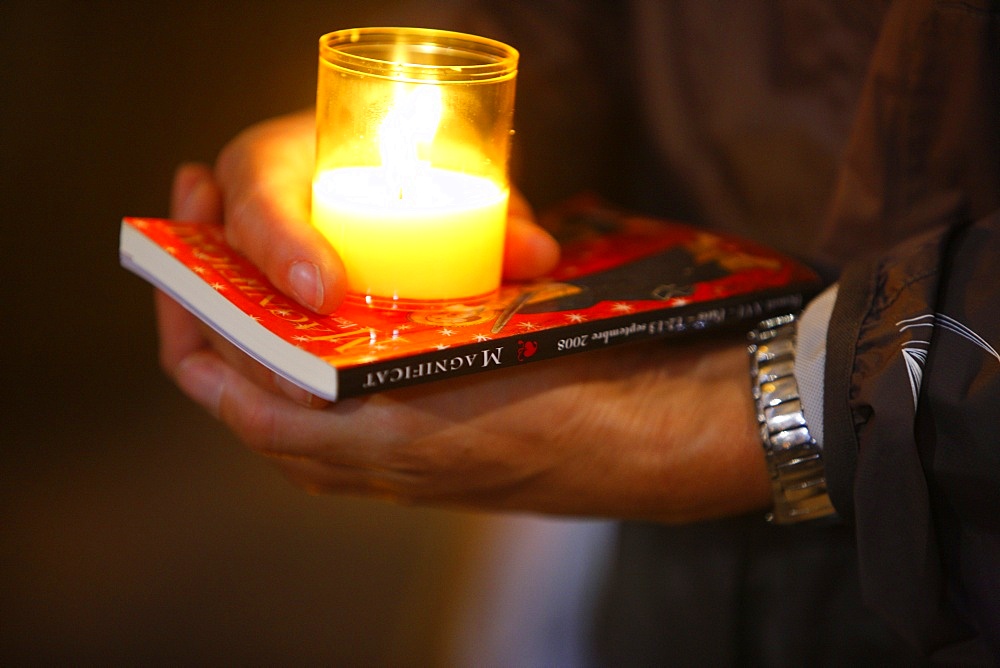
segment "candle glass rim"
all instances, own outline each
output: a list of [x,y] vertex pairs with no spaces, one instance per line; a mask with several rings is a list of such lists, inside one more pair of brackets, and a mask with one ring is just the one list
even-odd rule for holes
[[[493,39],[460,32],[425,28],[372,27],[337,30],[320,37],[320,59],[330,66],[357,73],[400,81],[439,82],[496,82],[516,75],[519,54],[513,47]],[[394,50],[397,57],[401,46],[407,55],[436,56],[444,62],[402,62],[392,59],[389,54]],[[386,57],[374,57],[370,52],[381,48],[386,50]]]

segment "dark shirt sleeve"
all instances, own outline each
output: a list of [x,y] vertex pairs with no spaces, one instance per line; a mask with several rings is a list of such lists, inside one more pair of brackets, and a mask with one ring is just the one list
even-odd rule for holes
[[1000,282],[996,268],[1000,259],[1000,10],[995,2],[927,2],[898,3],[890,12],[874,57],[827,229],[828,251],[835,257],[853,252],[852,236],[869,238],[878,254],[846,265],[828,336],[825,397],[825,456],[831,495],[840,514],[855,524],[863,596],[898,632],[927,653],[946,660],[988,661],[1000,655]]
[[856,525],[863,588],[868,604],[881,612],[906,638],[929,653],[981,634],[1000,652],[1000,435],[1000,316],[1000,293],[995,266],[1000,256],[1000,211],[974,223],[927,233],[870,262],[852,266],[843,277],[828,336],[824,457],[832,496],[838,511]]

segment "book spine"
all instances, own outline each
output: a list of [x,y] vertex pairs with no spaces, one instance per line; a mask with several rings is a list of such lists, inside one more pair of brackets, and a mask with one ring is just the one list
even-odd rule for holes
[[584,322],[541,331],[525,331],[478,343],[446,348],[405,358],[341,369],[338,378],[338,398],[348,398],[511,366],[564,356],[636,341],[673,338],[700,332],[750,326],[764,318],[800,310],[811,292],[785,290],[762,294],[749,299],[745,296],[706,304],[695,304],[621,316],[592,323]]

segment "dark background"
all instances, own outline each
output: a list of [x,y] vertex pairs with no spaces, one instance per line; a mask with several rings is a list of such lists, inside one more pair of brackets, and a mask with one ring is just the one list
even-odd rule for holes
[[437,661],[440,636],[446,631],[455,570],[462,566],[465,547],[487,518],[443,511],[403,509],[378,502],[306,495],[238,443],[165,380],[158,368],[150,288],[117,265],[118,220],[125,215],[165,216],[173,167],[182,160],[212,161],[223,142],[254,121],[313,104],[317,38],[326,31],[369,23],[382,3],[329,2],[7,2],[0,3],[0,58],[3,174],[2,243],[2,462],[0,495],[0,663],[288,663],[428,665]]

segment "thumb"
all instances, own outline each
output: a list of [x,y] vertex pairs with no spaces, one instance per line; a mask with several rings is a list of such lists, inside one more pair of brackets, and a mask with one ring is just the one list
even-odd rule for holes
[[503,271],[505,278],[512,280],[526,280],[540,277],[553,269],[558,261],[561,249],[555,239],[537,223],[535,216],[529,204],[517,191],[512,189],[507,222]]

